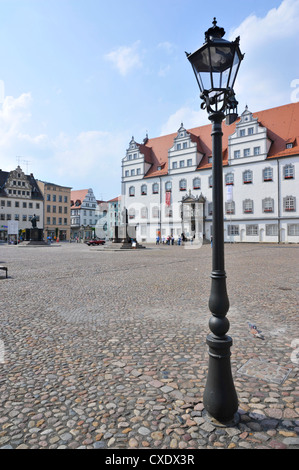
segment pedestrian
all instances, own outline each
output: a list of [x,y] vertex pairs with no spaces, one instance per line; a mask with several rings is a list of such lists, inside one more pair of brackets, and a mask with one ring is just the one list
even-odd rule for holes
[[156,244],[157,246],[160,242],[160,239],[159,234],[156,238]]

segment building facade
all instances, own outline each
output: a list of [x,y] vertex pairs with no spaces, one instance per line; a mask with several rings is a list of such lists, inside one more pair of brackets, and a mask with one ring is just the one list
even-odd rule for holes
[[119,234],[118,233],[118,228],[120,224],[120,217],[121,197],[119,196],[117,197],[112,199],[108,201],[108,205],[107,222],[108,231],[107,236],[108,234],[109,239],[118,239]]
[[44,230],[44,238],[49,239],[63,241],[70,241],[70,212],[71,188],[62,186],[52,183],[36,180],[44,198],[44,218],[43,222]]
[[94,194],[92,189],[90,188],[88,189],[71,191],[71,239],[83,241],[89,239],[94,238],[95,228],[97,221],[97,217],[98,213],[97,208],[97,201]]
[[[224,234],[226,242],[262,242],[299,243],[299,218],[298,209],[299,187],[298,183],[299,161],[299,102],[255,113],[250,112],[247,107],[235,123],[228,125],[223,121],[223,174],[224,196]],[[157,236],[163,237],[172,236],[176,239],[182,236],[191,239],[211,239],[213,230],[212,223],[212,150],[211,125],[186,130],[182,123],[177,133],[151,139],[146,138],[141,145],[132,138],[122,162],[122,208],[127,210],[129,225],[135,228],[137,241],[154,242]]]
[[[35,179],[32,173],[26,176],[19,165],[15,170],[8,172],[0,170],[0,240],[7,241],[11,240],[24,239],[25,230],[32,227],[31,220],[35,214],[37,222],[37,228],[43,229],[43,205],[44,201],[43,196]],[[15,227],[14,234],[10,233],[9,227],[11,222],[14,222]]]

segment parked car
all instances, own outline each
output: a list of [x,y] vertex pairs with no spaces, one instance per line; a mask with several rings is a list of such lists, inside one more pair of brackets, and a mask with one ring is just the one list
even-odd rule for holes
[[105,240],[101,239],[91,239],[86,242],[88,246],[101,245],[105,244]]

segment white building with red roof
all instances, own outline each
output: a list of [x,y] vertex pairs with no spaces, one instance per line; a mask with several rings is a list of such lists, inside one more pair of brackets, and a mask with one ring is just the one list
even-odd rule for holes
[[97,222],[96,212],[97,206],[97,201],[94,194],[92,189],[88,188],[90,189],[76,190],[71,191],[71,238],[74,239],[84,240],[87,239],[94,238],[94,229]]
[[[298,183],[299,173],[299,102],[253,113],[247,107],[235,123],[227,126],[224,121],[222,127],[223,135],[224,230],[225,242],[260,242],[299,243],[299,187]],[[182,123],[177,133],[150,139],[146,138],[141,145],[132,138],[122,162],[122,190],[121,205],[128,210],[128,223],[136,228],[136,237],[138,242],[155,242],[157,234],[162,238],[170,235],[177,239],[183,235],[187,238],[198,240],[212,238],[212,149],[211,124],[187,130]]]

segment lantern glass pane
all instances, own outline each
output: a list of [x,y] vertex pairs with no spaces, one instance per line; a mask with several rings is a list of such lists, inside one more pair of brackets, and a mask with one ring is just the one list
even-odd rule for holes
[[238,49],[235,49],[234,57],[233,62],[231,73],[230,78],[229,76],[229,81],[227,85],[228,87],[233,88],[236,77],[241,59],[239,56]]
[[211,61],[211,67],[213,72],[223,72],[231,67],[231,65],[233,61],[233,56],[232,51],[230,45],[228,46],[214,46],[210,47]]

